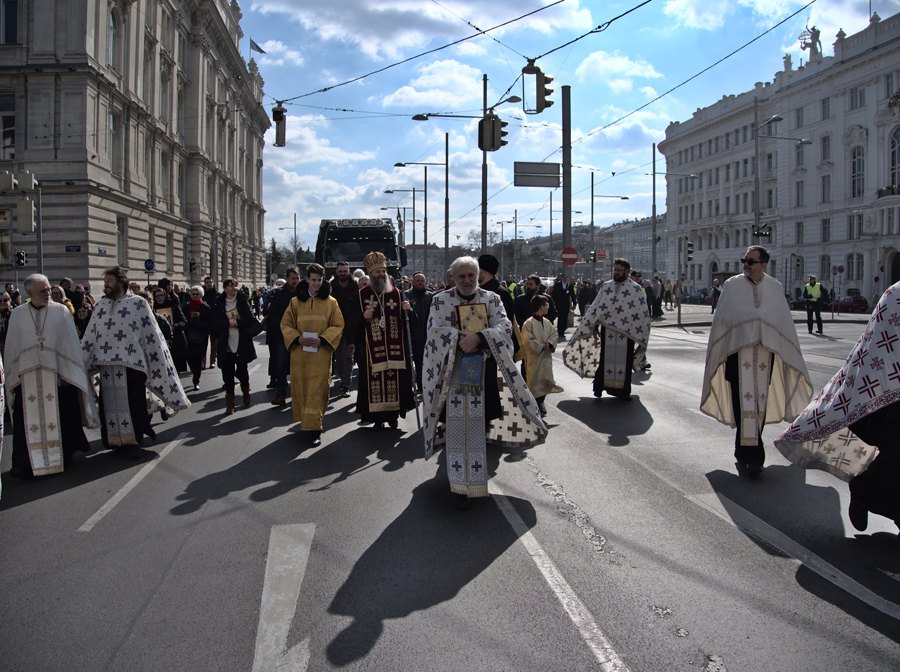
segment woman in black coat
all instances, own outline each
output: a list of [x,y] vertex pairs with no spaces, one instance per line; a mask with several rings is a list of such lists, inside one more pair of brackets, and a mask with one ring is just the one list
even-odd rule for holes
[[195,286],[190,289],[189,300],[184,307],[187,324],[185,331],[188,349],[187,356],[188,365],[192,373],[194,390],[200,390],[200,379],[208,341],[212,328],[212,309],[203,301],[204,291],[201,286]]
[[172,332],[172,338],[169,345],[175,367],[178,372],[183,372],[187,370],[187,356],[188,350],[185,329],[187,322],[179,302],[170,295],[161,287],[158,287],[153,290],[153,309],[156,314],[165,318],[169,322]]
[[252,404],[250,395],[248,363],[257,358],[253,338],[260,330],[260,323],[254,316],[246,296],[239,292],[237,282],[234,278],[227,278],[223,283],[224,292],[217,297],[213,310],[213,328],[217,341],[218,365],[222,373],[226,394],[226,415],[234,414],[235,392],[235,376],[240,383],[243,396],[242,400],[245,408],[249,408]]

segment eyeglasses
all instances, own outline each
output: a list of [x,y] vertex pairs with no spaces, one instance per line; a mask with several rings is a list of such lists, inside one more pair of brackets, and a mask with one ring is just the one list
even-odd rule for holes
[[747,265],[752,267],[753,266],[757,264],[761,264],[766,263],[759,260],[756,260],[747,258],[743,258],[740,260],[742,264]]

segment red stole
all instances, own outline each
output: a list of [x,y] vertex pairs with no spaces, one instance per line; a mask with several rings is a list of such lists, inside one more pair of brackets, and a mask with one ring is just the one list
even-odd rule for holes
[[400,411],[399,383],[402,379],[396,371],[407,369],[403,343],[403,318],[401,304],[403,299],[396,287],[380,296],[369,284],[358,292],[362,311],[372,308],[373,318],[365,322],[366,358],[368,369],[368,378],[367,382],[369,406],[370,411]]

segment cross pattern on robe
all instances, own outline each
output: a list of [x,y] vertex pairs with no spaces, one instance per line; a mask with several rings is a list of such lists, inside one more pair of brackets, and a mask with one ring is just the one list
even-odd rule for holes
[[825,412],[820,410],[814,410],[811,417],[807,420],[807,424],[812,425],[817,428],[820,426],[822,418],[825,416]]
[[873,370],[879,371],[884,368],[884,360],[881,358],[876,356],[871,360],[870,364],[870,368],[875,369]]
[[127,337],[127,334],[120,329],[114,336],[120,343]]
[[143,327],[149,327],[151,324],[151,320],[149,316],[145,316],[141,318],[141,323]]
[[151,372],[151,378],[154,379],[160,379],[162,375],[161,371],[158,369],[153,369]]
[[870,399],[874,398],[876,395],[877,388],[880,387],[880,383],[877,379],[872,381],[869,376],[864,376],[861,386],[858,389],[859,392],[868,394]]
[[55,431],[56,427],[55,423],[52,423],[52,422],[47,426],[49,431]]
[[127,428],[129,425],[129,423],[127,419],[125,418],[123,418],[120,424],[123,428]]
[[887,309],[887,304],[882,304],[877,306],[876,310],[874,311],[873,316],[875,322],[879,323],[883,320],[883,315]]
[[387,307],[392,311],[396,308],[398,304],[395,302],[393,298],[390,298],[386,304]]
[[108,354],[111,349],[112,351],[113,347],[110,343],[104,343],[99,349],[103,350],[104,354]]
[[149,354],[149,358],[151,362],[158,362],[159,360],[159,353],[155,352],[150,352]]
[[478,409],[479,405],[480,407],[481,401],[480,397],[474,396],[470,397],[471,405]]
[[894,312],[891,317],[888,321],[890,325],[895,327],[900,326],[900,313]]
[[171,384],[170,385],[170,391],[175,395],[178,391],[178,385],[177,383],[173,383]]
[[453,464],[451,466],[457,473],[462,469],[462,465],[460,464],[458,460],[455,460]]
[[849,429],[848,427],[846,430],[839,434],[837,438],[841,441],[842,445],[846,447],[851,445],[854,441],[855,437]]
[[155,341],[155,336],[152,334],[148,334],[145,339],[148,344],[153,344]]
[[39,426],[35,424],[32,424],[30,427],[31,432],[33,433],[37,433],[39,429]]
[[893,369],[888,376],[889,380],[896,382],[900,382],[900,363],[894,362],[892,365]]
[[45,398],[48,402],[52,402],[55,398],[54,394],[50,392],[49,392],[45,395]]
[[106,330],[111,330],[115,325],[115,321],[110,317],[104,324],[104,326],[108,329]]
[[118,311],[117,311],[122,318],[124,318],[130,315],[130,310],[126,307],[128,306],[124,306]]
[[120,382],[124,375],[124,373],[120,370],[118,370],[115,374],[116,378],[120,380]]
[[377,299],[375,296],[371,296],[365,300],[365,302],[367,309],[372,309],[374,312],[378,308],[379,304]]
[[519,433],[524,431],[522,427],[521,429],[515,420],[509,427],[509,431],[512,435],[515,438]]
[[838,403],[834,404],[834,409],[839,411],[846,415],[851,401],[845,394],[846,393],[840,392],[838,399]]
[[473,471],[478,472],[483,468],[483,466],[478,460],[474,461],[471,467]]
[[866,456],[868,451],[866,449],[864,445],[859,445],[853,452],[860,459]]
[[868,354],[868,350],[859,350],[856,354],[851,364],[854,366],[860,366],[865,363],[865,360]]
[[126,348],[126,352],[130,355],[132,355],[135,353],[136,349],[134,345],[130,343]]
[[876,344],[878,348],[884,348],[886,352],[893,353],[895,344],[900,338],[895,334],[889,334],[886,332],[882,332],[879,336],[879,342]]
[[458,408],[461,404],[462,403],[459,399],[458,397],[454,397],[450,402],[453,406],[454,408]]
[[846,452],[842,452],[828,461],[835,466],[846,466],[850,464],[850,459],[846,457]]

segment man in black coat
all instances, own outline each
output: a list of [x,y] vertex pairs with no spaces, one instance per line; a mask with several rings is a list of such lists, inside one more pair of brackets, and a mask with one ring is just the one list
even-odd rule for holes
[[499,295],[505,309],[507,316],[511,321],[515,318],[513,299],[507,287],[500,283],[496,276],[499,269],[499,260],[492,255],[484,254],[478,258],[479,268],[479,285],[481,289],[491,291]]
[[[216,303],[220,293],[216,289],[211,276],[207,275],[203,280],[204,294],[203,301],[212,308]],[[210,334],[210,351],[209,368],[215,368],[217,355],[217,337],[214,329]]]
[[574,286],[570,283],[567,274],[560,274],[557,278],[550,290],[550,295],[554,302],[558,313],[558,318],[556,322],[558,335],[560,340],[565,339],[565,332],[568,327],[569,314],[575,301]]
[[362,315],[359,297],[359,288],[355,280],[351,277],[349,264],[344,261],[339,261],[336,266],[335,276],[330,283],[331,293],[338,302],[344,321],[344,329],[340,343],[334,354],[336,374],[340,377],[341,398],[346,398],[350,396],[350,388],[355,348],[355,338]]
[[290,356],[285,346],[280,326],[282,318],[295,294],[300,278],[296,268],[290,267],[285,272],[285,283],[282,287],[271,294],[266,304],[266,343],[269,349],[271,366],[270,372],[275,390],[275,396],[270,403],[277,406],[285,406],[288,392],[287,378],[290,367]]
[[417,271],[412,277],[412,287],[405,293],[406,299],[410,302],[412,310],[416,317],[414,321],[415,327],[411,329],[412,351],[416,372],[417,388],[421,393],[422,385],[422,369],[425,347],[427,339],[428,318],[434,293],[427,289],[425,274]]
[[[531,300],[533,296],[539,293],[545,293],[545,289],[542,285],[540,277],[535,274],[531,274],[526,279],[524,285],[524,293],[514,299],[514,312],[516,321],[521,329],[525,321],[532,316]],[[550,321],[557,319],[558,315],[555,304],[552,298],[548,296],[549,302],[549,308],[546,318]]]

